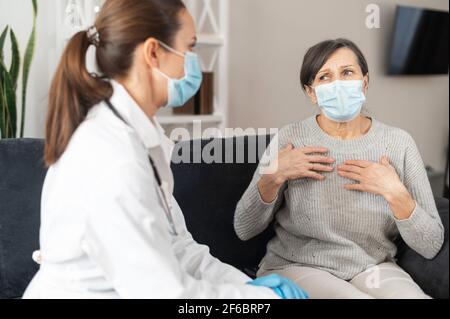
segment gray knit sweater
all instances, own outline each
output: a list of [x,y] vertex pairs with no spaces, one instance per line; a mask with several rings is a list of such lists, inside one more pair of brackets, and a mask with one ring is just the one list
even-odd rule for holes
[[250,185],[237,206],[234,223],[236,232],[240,239],[248,240],[263,232],[275,218],[274,224],[276,235],[267,245],[267,253],[263,260],[265,269],[279,269],[291,265],[307,266],[325,270],[342,279],[349,280],[369,267],[390,260],[394,262],[397,250],[393,241],[400,235],[409,246],[421,255],[429,259],[435,257],[442,247],[444,239],[444,229],[437,210],[422,158],[412,137],[403,130],[386,125],[374,119],[370,131],[360,139],[346,140],[338,140],[325,133],[318,124],[315,116],[302,122],[290,125],[280,130],[278,136],[280,149],[291,142],[295,147],[316,146],[325,147],[330,150],[329,156],[336,159],[336,166],[341,164],[346,160],[366,160],[378,162],[383,155],[387,155],[405,185],[418,205],[409,220],[400,221],[395,218],[388,204],[383,197],[344,189],[344,185],[355,182],[339,176],[336,170],[330,173],[325,173],[327,178],[323,181],[303,179],[288,182],[281,189],[277,199],[271,203],[264,203],[258,190],[257,184],[261,176],[258,168]]

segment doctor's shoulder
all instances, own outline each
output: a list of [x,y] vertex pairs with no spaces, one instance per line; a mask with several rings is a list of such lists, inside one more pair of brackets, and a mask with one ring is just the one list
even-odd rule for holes
[[67,148],[66,153],[79,157],[80,161],[99,169],[111,166],[117,167],[123,164],[146,158],[146,154],[145,150],[137,138],[133,130],[120,121],[117,121],[113,114],[105,107],[101,104],[97,104],[91,111],[74,133]]

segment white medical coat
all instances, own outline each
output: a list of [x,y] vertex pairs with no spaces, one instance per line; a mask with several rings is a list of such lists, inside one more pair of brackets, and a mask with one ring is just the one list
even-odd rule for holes
[[236,269],[219,261],[210,255],[208,248],[195,242],[187,229],[181,209],[172,196],[173,214],[178,235],[170,234],[170,226],[159,195],[156,181],[148,156],[152,156],[168,191],[173,191],[173,178],[169,163],[173,145],[155,119],[150,120],[121,85],[112,80],[114,93],[110,101],[129,125],[124,123],[102,102],[92,108],[86,119],[76,131],[63,155],[48,171],[43,188],[41,206],[40,251],[40,269],[25,292],[24,298],[208,298],[279,298],[269,288],[246,285],[250,278]]

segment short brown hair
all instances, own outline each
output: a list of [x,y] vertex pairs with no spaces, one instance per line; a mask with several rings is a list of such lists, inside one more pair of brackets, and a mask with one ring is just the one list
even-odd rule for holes
[[355,43],[347,39],[340,38],[335,40],[329,40],[321,42],[308,50],[304,58],[302,68],[301,67],[300,79],[303,90],[305,90],[305,87],[311,86],[318,73],[332,55],[338,50],[342,48],[347,48],[353,51],[357,57],[361,69],[364,76],[368,75],[369,71],[369,67],[364,55]]
[[152,37],[172,46],[176,32],[180,29],[179,14],[185,7],[181,0],[107,0],[94,24],[99,34],[99,41],[96,45],[96,61],[102,77],[97,77],[90,74],[86,67],[86,54],[91,43],[88,38],[86,31],[81,31],[74,35],[66,47],[52,82],[49,94],[49,101],[46,128],[45,162],[49,166],[55,163],[63,154],[74,132],[83,121],[92,106],[106,99],[111,97],[113,91],[110,83],[104,80],[127,75],[133,61],[134,52],[137,46]]

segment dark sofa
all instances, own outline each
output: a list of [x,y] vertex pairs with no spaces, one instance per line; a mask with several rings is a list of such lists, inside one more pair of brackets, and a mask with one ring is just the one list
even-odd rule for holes
[[[236,204],[247,187],[256,168],[257,163],[248,163],[247,155],[242,163],[226,164],[172,164],[176,183],[175,196],[184,212],[188,226],[196,240],[209,246],[213,255],[253,276],[261,259],[264,255],[267,242],[273,235],[273,231],[269,229],[258,237],[247,242],[240,241],[234,233],[233,224],[233,215]],[[46,171],[43,164],[43,140],[21,139],[23,140],[0,140],[0,298],[20,298],[29,282],[37,270],[37,266],[31,259],[32,252],[38,248],[40,216],[40,197]],[[439,255],[432,261],[426,260],[407,247],[402,241],[398,242],[399,252],[398,256],[399,263],[430,296],[437,298],[449,298],[448,215],[448,199],[436,199],[440,214],[446,229],[445,245]],[[260,154],[264,151],[264,147],[257,147],[257,138],[239,138],[232,141]],[[196,142],[203,146],[210,143],[217,143],[218,147],[226,147],[222,140]],[[187,143],[181,143],[176,146],[176,154],[186,149]],[[229,157],[227,162],[234,159]]]

